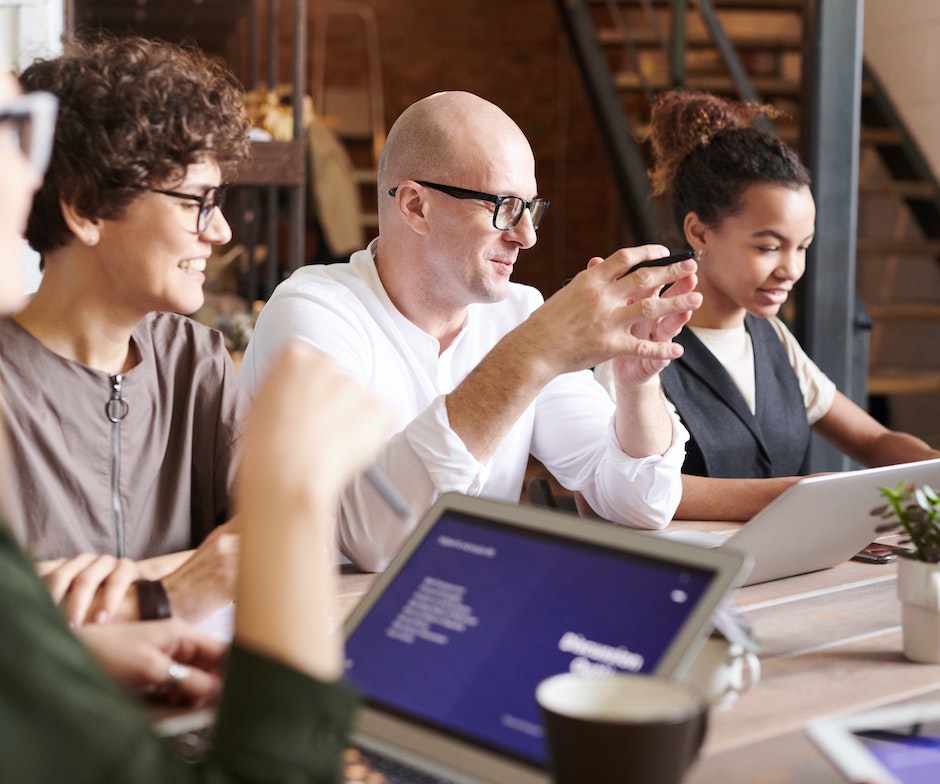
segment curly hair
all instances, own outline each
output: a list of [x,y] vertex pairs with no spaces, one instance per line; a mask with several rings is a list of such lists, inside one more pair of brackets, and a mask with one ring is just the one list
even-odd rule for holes
[[741,195],[748,186],[758,183],[774,183],[796,188],[810,185],[810,174],[793,150],[776,136],[759,128],[757,124],[761,117],[775,118],[781,113],[773,107],[753,102],[731,101],[703,92],[680,90],[672,90],[661,95],[653,106],[648,136],[653,150],[654,164],[649,173],[655,196],[667,194],[671,197],[673,217],[680,232],[686,215],[693,211],[707,225],[717,225],[725,217],[736,214],[741,207]]
[[52,157],[44,182],[34,201],[26,233],[30,245],[42,255],[68,243],[73,238],[60,210],[60,200],[73,205],[82,216],[117,220],[146,187],[168,187],[182,181],[189,165],[209,160],[218,164],[225,178],[249,155],[248,123],[243,109],[243,90],[225,66],[195,49],[160,41],[131,37],[85,42],[69,41],[61,57],[35,60],[19,77],[25,91],[48,90],[60,99]]

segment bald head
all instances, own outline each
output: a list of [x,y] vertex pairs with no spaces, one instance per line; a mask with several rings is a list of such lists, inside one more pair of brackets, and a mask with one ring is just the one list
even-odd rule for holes
[[[531,220],[521,221],[505,232],[496,229],[495,196],[518,196],[527,201],[537,196],[534,156],[522,130],[498,106],[467,92],[443,92],[422,99],[405,110],[391,128],[378,165],[379,240],[375,250],[375,267],[390,299],[401,313],[446,347],[455,336],[466,319],[466,309],[470,303],[499,301],[508,294],[508,273],[520,249],[536,244],[536,233]],[[443,193],[435,185],[480,192],[482,196],[455,194],[445,189]],[[388,191],[397,188],[392,199]]]
[[494,171],[505,170],[508,164],[507,155],[512,155],[517,161],[520,154],[531,162],[530,175],[534,175],[534,162],[527,140],[519,127],[501,108],[469,92],[441,92],[417,101],[405,110],[391,128],[379,162],[378,179],[380,196],[406,179],[424,179],[475,188]]

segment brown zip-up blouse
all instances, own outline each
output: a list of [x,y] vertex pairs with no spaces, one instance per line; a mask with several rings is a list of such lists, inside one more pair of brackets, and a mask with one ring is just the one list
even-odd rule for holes
[[6,404],[15,483],[21,497],[26,548],[37,560],[91,552],[139,559],[190,549],[231,514],[230,491],[237,465],[250,400],[219,333],[181,315],[154,312],[141,321],[132,334],[141,361],[126,373],[116,377],[63,358],[46,348],[11,318],[0,319],[0,389]]

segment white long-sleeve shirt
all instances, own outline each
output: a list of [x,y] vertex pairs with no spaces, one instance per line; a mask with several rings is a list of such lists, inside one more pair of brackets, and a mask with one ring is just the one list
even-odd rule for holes
[[255,389],[269,362],[290,338],[302,338],[331,357],[397,413],[394,431],[376,463],[413,510],[408,519],[399,519],[364,478],[354,481],[343,496],[338,529],[339,547],[356,565],[369,570],[383,570],[425,510],[442,493],[452,491],[518,502],[530,453],[540,460],[564,487],[582,492],[593,509],[605,518],[639,528],[662,528],[670,521],[681,496],[680,472],[688,433],[673,417],[673,442],[666,454],[633,459],[620,449],[613,428],[614,404],[589,371],[564,374],[547,384],[507,434],[488,463],[478,463],[449,424],[445,398],[504,335],[524,321],[544,301],[536,288],[510,283],[508,296],[501,302],[471,305],[464,326],[452,344],[441,353],[438,341],[414,325],[394,307],[383,288],[369,249],[355,253],[349,263],[302,267],[277,288],[260,315],[243,362],[243,373],[250,389]]

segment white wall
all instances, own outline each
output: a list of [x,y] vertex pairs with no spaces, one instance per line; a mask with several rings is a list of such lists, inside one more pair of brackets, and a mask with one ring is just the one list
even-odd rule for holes
[[[64,0],[0,0],[0,63],[8,64],[19,71],[35,57],[54,55],[61,51],[61,39],[64,29]],[[28,291],[35,291],[39,281],[38,257],[24,242],[21,262]]]
[[940,0],[865,0],[864,56],[884,85],[896,109],[902,117],[934,171],[935,175],[940,175]]

